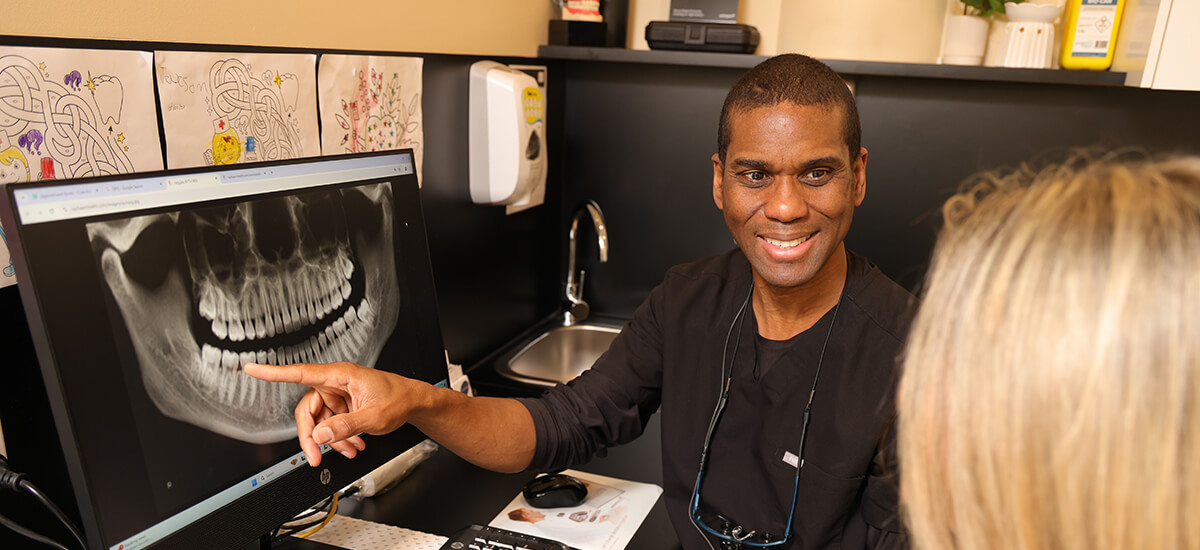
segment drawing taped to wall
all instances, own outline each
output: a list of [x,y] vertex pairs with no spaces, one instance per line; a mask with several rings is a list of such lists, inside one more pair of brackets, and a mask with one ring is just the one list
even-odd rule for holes
[[[150,53],[138,51],[0,47],[0,183],[62,179],[156,170],[163,167],[157,120],[153,106],[153,84]],[[0,242],[0,288],[17,283],[5,236]]]
[[153,103],[153,83],[149,52],[105,50],[0,47],[0,182],[32,181],[106,175],[162,169],[162,155]]
[[157,72],[159,97],[166,141],[168,167],[176,168],[286,159],[321,155],[316,116],[315,56],[308,54],[259,54],[157,51],[154,55]]
[[0,227],[0,267],[2,267],[2,272],[0,272],[0,288],[2,288],[16,283],[15,272],[11,257],[7,245],[7,237],[2,227]]
[[328,155],[408,148],[413,148],[418,177],[422,181],[423,144],[422,83],[423,59],[410,57],[331,55],[321,55],[318,73],[323,152]]
[[242,366],[249,362],[273,364],[351,362],[373,367],[398,320],[401,301],[395,262],[393,194],[390,182],[323,190],[210,207],[88,223],[87,230],[98,269],[113,301],[108,311],[118,340],[128,339],[132,353],[121,360],[138,373],[144,390],[160,414],[233,439],[256,444],[272,443],[296,437],[292,410],[306,389],[302,385],[266,383],[243,374]]

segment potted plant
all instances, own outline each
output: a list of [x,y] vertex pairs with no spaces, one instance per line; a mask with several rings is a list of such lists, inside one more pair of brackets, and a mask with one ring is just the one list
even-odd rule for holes
[[983,60],[988,38],[989,18],[995,14],[1005,14],[1004,0],[959,0],[962,11],[948,17],[944,29],[942,47],[942,63],[960,65],[980,65]]

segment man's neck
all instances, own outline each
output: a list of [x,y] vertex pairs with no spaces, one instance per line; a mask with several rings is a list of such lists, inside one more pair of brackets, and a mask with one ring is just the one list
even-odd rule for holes
[[812,280],[800,286],[789,288],[778,288],[763,284],[755,275],[756,283],[752,302],[760,336],[773,340],[786,340],[810,328],[838,303],[846,280],[848,267],[847,254],[842,243]]

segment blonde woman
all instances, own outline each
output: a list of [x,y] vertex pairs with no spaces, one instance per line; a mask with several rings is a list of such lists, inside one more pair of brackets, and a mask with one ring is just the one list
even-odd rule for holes
[[1200,549],[1200,158],[1180,157],[1158,159],[1112,154],[1098,158],[1078,158],[1049,168],[982,178],[944,206],[946,221],[937,244],[922,305],[908,342],[898,400],[902,505],[914,546],[921,549]]

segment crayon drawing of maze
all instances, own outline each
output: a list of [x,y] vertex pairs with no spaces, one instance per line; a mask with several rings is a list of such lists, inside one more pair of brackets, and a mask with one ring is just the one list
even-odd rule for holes
[[295,116],[299,90],[296,74],[265,71],[258,77],[252,74],[251,67],[237,59],[225,59],[212,64],[208,76],[208,108],[213,117],[213,138],[211,146],[204,152],[207,164],[232,164],[238,162],[285,159],[303,156],[298,120]]
[[5,179],[28,180],[79,177],[132,172],[136,169],[129,158],[125,135],[120,126],[125,90],[119,78],[108,75],[93,75],[83,69],[52,73],[45,63],[37,63],[23,56],[11,54],[0,57],[0,153]]

